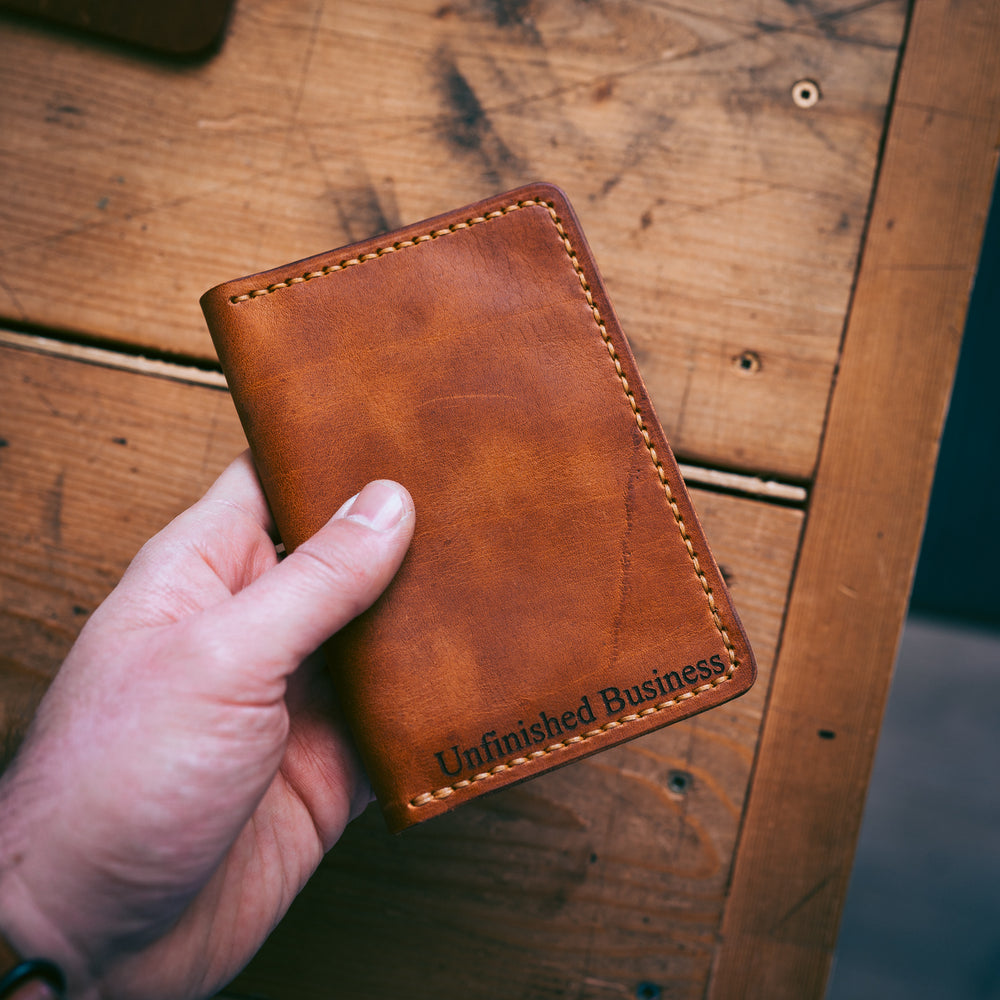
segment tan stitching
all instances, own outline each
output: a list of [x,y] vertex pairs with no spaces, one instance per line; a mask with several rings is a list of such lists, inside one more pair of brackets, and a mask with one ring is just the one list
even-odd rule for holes
[[230,298],[230,303],[237,304],[304,282],[328,275],[382,256],[467,229],[526,207],[541,207],[547,210],[581,285],[584,295],[609,354],[657,474],[698,580],[703,588],[713,621],[723,641],[730,662],[724,674],[708,683],[651,707],[608,722],[598,728],[512,760],[449,786],[417,795],[410,803],[413,808],[446,798],[461,789],[496,776],[510,770],[659,712],[704,693],[729,680],[739,665],[734,647],[717,607],[711,586],[702,568],[678,505],[614,346],[575,251],[552,202],[536,199],[527,199],[414,238],[378,248],[373,252],[340,261],[336,264]]
[[476,783],[489,779],[521,765],[530,763],[551,753],[565,749],[661,711],[695,697],[698,694],[711,689],[732,675],[717,679],[713,684],[707,684],[688,692],[684,692],[675,698],[608,722],[597,728],[584,733],[550,745],[544,749],[532,752],[525,757],[519,757],[498,765],[488,771],[479,773],[468,779],[457,782],[452,785],[418,795],[409,804],[414,807],[425,805],[433,801],[447,798],[455,792]]
[[450,226],[417,236],[410,240],[399,241],[354,258],[344,259],[335,264],[326,266],[318,270],[305,273],[268,286],[230,297],[229,302],[234,305],[267,295],[288,287],[329,275],[403,249],[410,248],[503,216],[514,210],[529,206],[552,207],[548,204],[535,199],[512,204],[483,216],[476,216]]

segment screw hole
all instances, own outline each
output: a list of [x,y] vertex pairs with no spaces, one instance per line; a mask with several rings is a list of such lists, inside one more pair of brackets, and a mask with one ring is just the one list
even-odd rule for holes
[[760,356],[756,351],[746,350],[731,360],[739,372],[746,374],[754,374],[760,371],[762,364]]
[[638,1000],[660,1000],[661,994],[661,989],[659,985],[648,981],[644,981],[637,984],[635,995]]
[[791,92],[792,98],[795,104],[801,108],[809,108],[814,106],[821,98],[821,92],[818,83],[810,79],[803,79],[796,82],[793,86]]
[[689,773],[678,770],[674,770],[669,773],[667,780],[667,786],[669,791],[679,795],[685,794],[690,788],[693,782],[693,778]]
[[818,734],[819,738],[826,740],[830,740],[834,739],[836,735],[834,731],[826,729],[819,729]]

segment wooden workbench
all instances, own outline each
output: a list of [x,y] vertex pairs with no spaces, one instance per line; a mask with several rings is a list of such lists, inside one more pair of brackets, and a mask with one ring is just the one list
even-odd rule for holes
[[1000,134],[1000,6],[987,0],[846,3],[720,0],[691,5],[633,0],[366,0],[239,0],[220,51],[207,61],[174,63],[0,17],[0,724],[7,732],[29,713],[85,620],[147,537],[194,499],[245,445],[196,302],[209,285],[340,245],[537,178],[559,182],[574,200],[757,653],[761,676],[750,695],[723,708],[492,797],[392,839],[371,809],[335,849],[230,995],[281,998],[778,998],[821,997],[835,938],[989,199]]

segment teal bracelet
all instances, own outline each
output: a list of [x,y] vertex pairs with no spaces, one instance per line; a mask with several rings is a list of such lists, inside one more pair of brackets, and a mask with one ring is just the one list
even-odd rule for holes
[[58,1000],[64,1000],[66,988],[65,978],[60,968],[48,960],[36,959],[28,959],[21,962],[0,978],[0,1000],[15,996],[13,992],[32,982],[41,982],[48,986]]

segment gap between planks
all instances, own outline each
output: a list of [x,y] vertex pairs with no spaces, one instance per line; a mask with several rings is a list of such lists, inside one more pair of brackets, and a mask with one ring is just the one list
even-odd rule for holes
[[[222,372],[177,361],[167,361],[107,348],[71,342],[41,335],[0,328],[0,345],[80,362],[133,372],[138,374],[224,389],[228,387]],[[679,469],[686,483],[712,491],[732,493],[756,499],[803,507],[808,499],[808,489],[798,484],[678,461]]]
[[31,334],[0,328],[0,345],[84,363],[133,372],[139,374],[226,389],[227,383],[221,371],[200,367],[181,361],[166,361],[117,350],[62,340],[37,334]]

